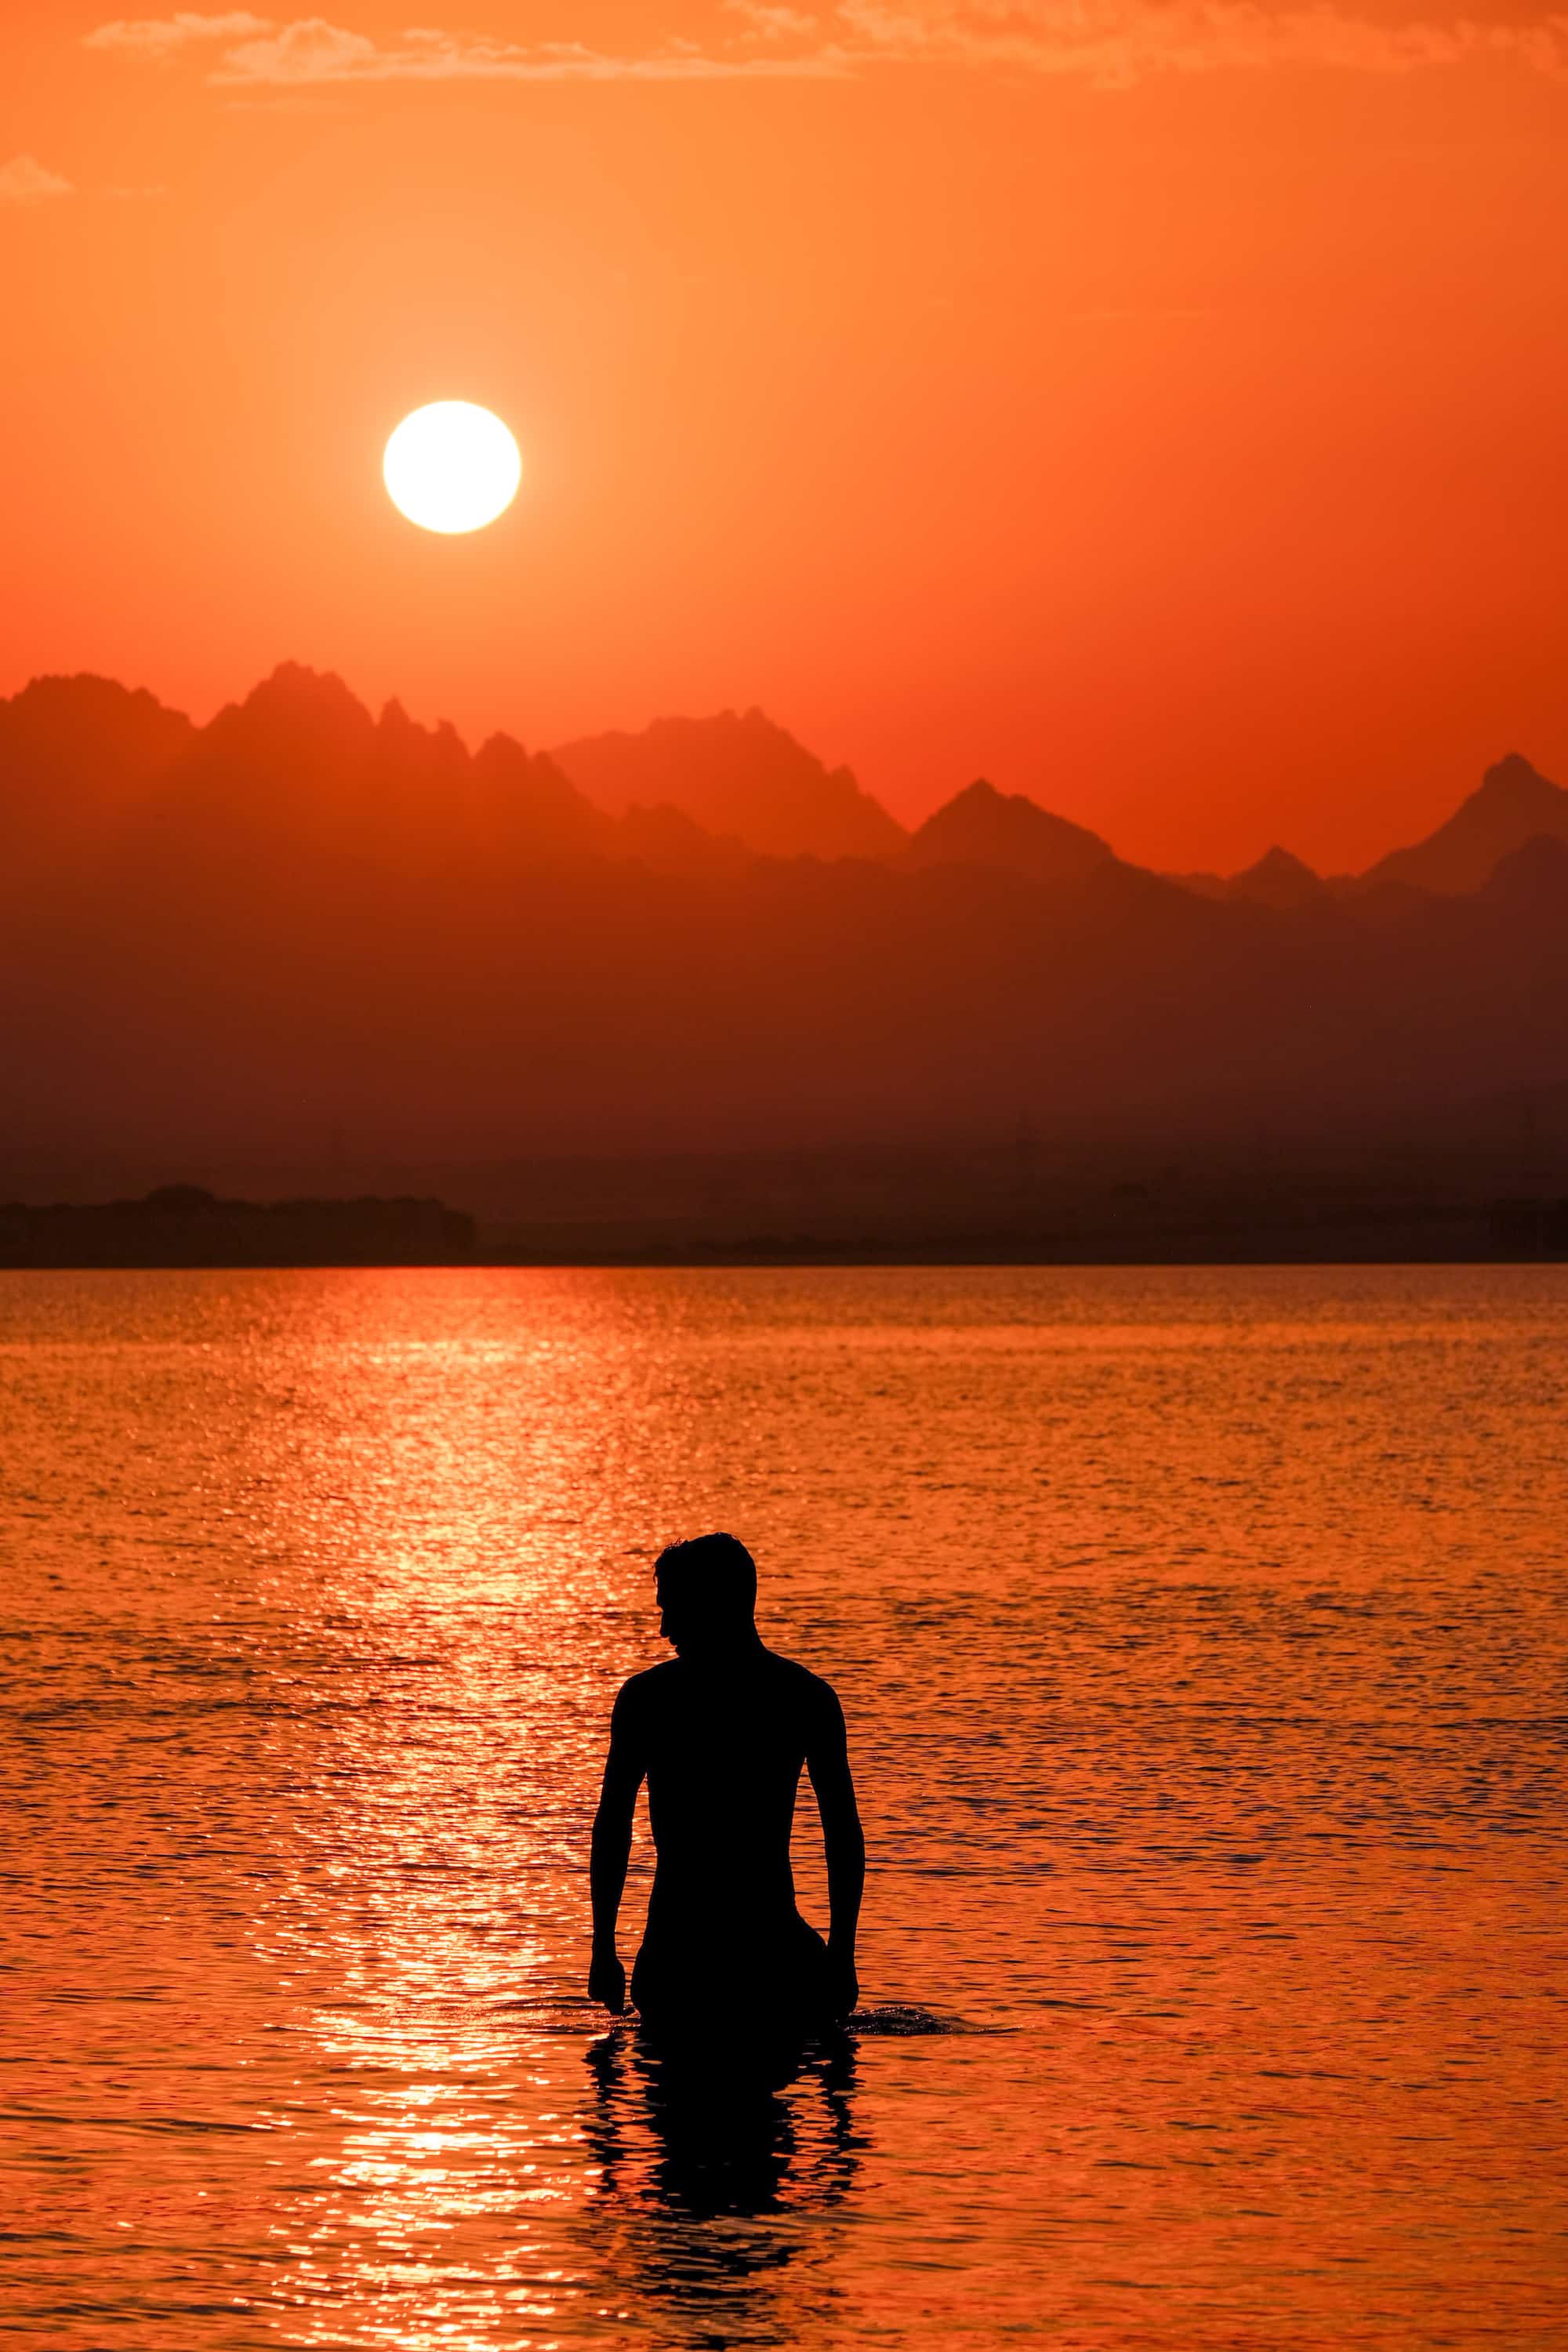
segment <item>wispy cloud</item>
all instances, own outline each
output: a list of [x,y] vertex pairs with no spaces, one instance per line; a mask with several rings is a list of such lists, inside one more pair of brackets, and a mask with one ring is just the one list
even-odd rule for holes
[[[316,16],[280,22],[239,13],[112,22],[87,36],[89,46],[158,60],[206,43],[219,47],[206,79],[225,88],[278,91],[379,83],[687,81],[843,77],[900,67],[1002,71],[1117,86],[1153,76],[1307,68],[1382,75],[1447,68],[1490,57],[1551,73],[1568,71],[1568,15],[1553,7],[1500,24],[1436,0],[1419,20],[1370,0],[840,0],[812,10],[776,0],[724,0],[734,30],[705,44],[676,36],[631,53],[608,52],[573,40],[524,44],[458,31],[417,26],[384,40]],[[1469,0],[1484,13],[1492,0]]]
[[[713,49],[679,37],[630,55],[606,52],[573,40],[526,45],[439,28],[410,27],[393,40],[381,40],[316,16],[282,22],[241,12],[219,16],[183,12],[163,19],[113,20],[86,35],[85,46],[151,61],[165,61],[205,43],[221,50],[206,79],[221,86],[286,89],[358,83],[476,81],[709,80],[781,76],[828,76],[845,69],[833,43],[820,40],[818,21],[794,9],[742,0],[749,37]],[[785,58],[755,53],[755,42],[813,35],[811,51]]]
[[45,168],[31,155],[20,154],[0,166],[0,204],[30,205],[74,194],[73,184],[64,177]]
[[818,18],[793,6],[774,4],[774,0],[724,0],[724,5],[731,14],[744,21],[751,30],[767,40],[805,39],[816,37],[821,29]]
[[117,51],[149,59],[166,59],[196,44],[235,42],[271,31],[274,20],[242,12],[214,15],[183,11],[166,18],[110,21],[85,35],[85,46],[94,49]]
[[167,198],[173,192],[164,184],[105,184],[82,191],[63,175],[46,169],[32,155],[18,155],[0,167],[0,205],[34,205],[55,199],[83,194],[114,200],[148,200]]
[[882,0],[841,0],[837,18],[858,51],[889,60],[1002,68],[1110,82],[1129,81],[1154,73],[1190,73],[1301,67],[1380,74],[1454,66],[1484,55],[1508,55],[1542,69],[1560,69],[1568,59],[1568,16],[1552,14],[1530,24],[1489,25],[1444,8],[1424,20],[1394,19],[1317,0],[1307,5],[1272,5],[1272,0],[926,0],[904,8]]
[[745,54],[740,47],[711,51],[681,40],[631,55],[605,52],[577,42],[551,42],[527,46],[438,29],[409,28],[395,42],[384,43],[317,17],[291,22],[229,47],[208,79],[219,84],[295,88],[304,85],[418,81],[696,80],[841,72],[844,63],[830,44],[788,60]]

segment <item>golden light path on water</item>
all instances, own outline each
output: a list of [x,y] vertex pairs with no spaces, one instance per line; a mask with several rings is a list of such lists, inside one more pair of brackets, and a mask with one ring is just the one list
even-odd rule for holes
[[[0,2306],[18,2340],[55,2351],[710,2345],[1426,2346],[1550,2341],[1562,2297],[1563,1574],[1567,1276],[1554,1269],[1293,1272],[374,1273],[12,1276],[0,1285],[0,1777],[7,1800]],[[731,2118],[722,2146],[586,2002],[585,1841],[613,1690],[658,1653],[648,1573],[662,1541],[709,1524],[734,1526],[759,1553],[768,1637],[827,1673],[845,1694],[873,1859],[860,1975],[867,2000],[966,2028],[913,2037],[871,2030]],[[823,1916],[821,1872],[801,1836],[803,1907]]]

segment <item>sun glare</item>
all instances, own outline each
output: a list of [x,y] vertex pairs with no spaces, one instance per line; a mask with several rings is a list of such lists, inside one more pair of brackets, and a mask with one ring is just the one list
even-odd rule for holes
[[492,522],[510,505],[521,481],[521,461],[517,443],[506,425],[489,410],[464,401],[442,401],[415,410],[399,424],[386,443],[383,468],[387,494],[403,515],[424,530],[448,534],[470,532]]

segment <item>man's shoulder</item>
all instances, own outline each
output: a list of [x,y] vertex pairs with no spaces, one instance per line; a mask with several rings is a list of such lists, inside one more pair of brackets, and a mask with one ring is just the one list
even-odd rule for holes
[[678,1664],[677,1661],[669,1660],[659,1663],[631,1676],[623,1685],[615,1702],[616,1712],[635,1715],[658,1703],[661,1693],[668,1691]]
[[782,1685],[798,1704],[816,1713],[832,1715],[840,1711],[838,1698],[832,1685],[824,1678],[796,1661],[770,1651],[765,1654]]

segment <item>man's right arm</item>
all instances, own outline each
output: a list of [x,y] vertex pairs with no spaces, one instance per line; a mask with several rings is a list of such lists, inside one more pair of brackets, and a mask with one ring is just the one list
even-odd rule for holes
[[647,1768],[637,1718],[639,1711],[630,1684],[622,1688],[612,1713],[610,1747],[592,1834],[590,1873],[593,1916],[593,1952],[588,1984],[589,1996],[619,2015],[626,2006],[626,1972],[616,1949],[616,1923],[628,1864],[637,1795]]

